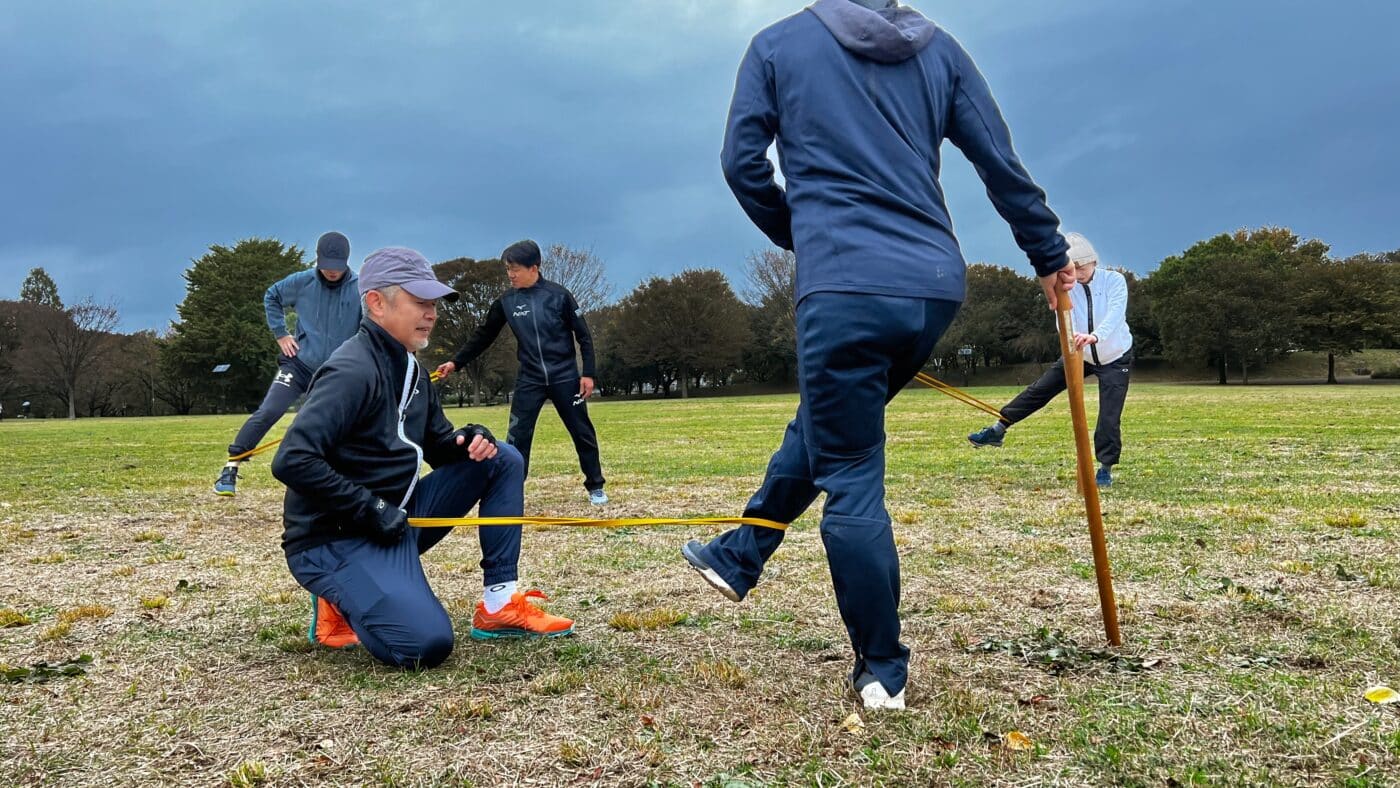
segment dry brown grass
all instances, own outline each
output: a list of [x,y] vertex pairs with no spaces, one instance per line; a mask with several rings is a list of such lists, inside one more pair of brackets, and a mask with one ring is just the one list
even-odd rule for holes
[[[0,528],[34,534],[0,543],[0,607],[31,619],[34,625],[0,629],[0,660],[14,666],[94,654],[87,676],[38,684],[0,684],[0,781],[6,784],[475,785],[795,785],[1323,783],[1387,784],[1400,769],[1400,710],[1362,701],[1365,686],[1400,683],[1400,564],[1394,479],[1341,463],[1322,475],[1314,458],[1331,444],[1296,439],[1297,464],[1262,472],[1250,448],[1305,432],[1285,424],[1240,448],[1240,464],[1221,466],[1224,449],[1194,440],[1182,413],[1202,421],[1219,406],[1187,390],[1136,393],[1138,465],[1104,499],[1126,638],[1121,654],[1151,668],[1133,670],[1087,655],[1041,664],[975,648],[982,641],[1031,641],[1055,629],[1087,653],[1103,644],[1085,539],[1068,469],[1032,422],[1002,455],[955,453],[945,445],[963,427],[927,423],[921,416],[942,402],[918,401],[892,420],[891,500],[898,509],[905,641],[913,650],[908,713],[861,716],[862,726],[843,725],[859,706],[844,686],[852,655],[836,611],[815,519],[798,521],[758,589],[740,606],[723,600],[684,567],[675,550],[696,529],[528,530],[521,579],[550,593],[549,608],[578,622],[574,638],[529,643],[478,643],[464,637],[480,583],[475,535],[455,532],[426,557],[426,571],[463,636],[442,669],[409,674],[378,667],[363,651],[327,652],[306,645],[307,598],[290,577],[278,545],[280,493],[262,465],[252,465],[236,500],[213,500],[201,476],[151,510],[148,497],[113,504],[108,495],[74,496],[69,510],[0,508]],[[663,405],[626,441],[604,407],[594,417],[619,446],[609,463],[611,516],[732,512],[746,497],[789,404],[718,401],[676,423]],[[527,495],[532,512],[590,516],[563,439],[545,429]],[[710,477],[693,469],[699,439],[678,448],[657,438],[712,419],[715,433],[741,442],[745,470],[725,470],[728,456],[715,454]],[[1400,458],[1398,429],[1366,456]],[[1329,526],[1324,515],[1362,514],[1365,525]],[[1379,405],[1356,416],[1385,426],[1390,412]],[[136,541],[147,530],[162,533],[163,541]],[[111,615],[69,615],[88,606]],[[59,552],[64,563],[35,561]]]

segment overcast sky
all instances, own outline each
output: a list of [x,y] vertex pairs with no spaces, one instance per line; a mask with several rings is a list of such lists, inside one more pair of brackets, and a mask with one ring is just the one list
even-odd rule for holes
[[[718,170],[718,151],[735,69],[754,32],[803,6],[777,0],[453,2],[71,2],[5,2],[0,23],[0,298],[14,298],[28,269],[41,265],[54,276],[66,301],[89,295],[119,304],[125,330],[164,329],[185,292],[180,273],[211,244],[268,235],[309,249],[326,229],[346,232],[356,261],[382,245],[412,245],[435,261],[458,256],[490,257],[521,236],[594,248],[621,294],[646,277],[694,267],[718,267],[739,284],[744,257],[765,244],[733,201]],[[1012,127],[1018,150],[1066,225],[1093,240],[1105,262],[1144,272],[1203,237],[1245,226],[1280,224],[1331,244],[1336,255],[1400,248],[1400,58],[1395,57],[1400,2],[964,0],[913,4],[958,37],[980,63]],[[966,255],[1031,272],[962,156],[950,146],[943,179]]]

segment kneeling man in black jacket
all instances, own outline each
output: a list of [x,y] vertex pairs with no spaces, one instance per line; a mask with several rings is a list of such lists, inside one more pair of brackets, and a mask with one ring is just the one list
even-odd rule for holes
[[[358,277],[364,315],[357,334],[340,346],[314,375],[307,400],[285,436],[271,470],[286,486],[283,546],[292,575],[313,594],[312,642],[335,647],[362,644],[378,660],[400,667],[423,668],[439,665],[452,652],[454,638],[451,620],[428,585],[419,557],[443,538],[451,528],[409,528],[408,517],[462,517],[479,503],[481,517],[522,516],[524,471],[521,455],[478,424],[454,430],[414,353],[426,347],[436,319],[436,300],[459,295],[436,279],[427,260],[409,248],[385,248],[369,255]],[[573,621],[545,613],[530,602],[543,593],[516,590],[521,527],[480,527],[484,594],[475,611],[471,635],[480,639],[569,635]],[[434,471],[419,479],[420,464],[426,461]]]

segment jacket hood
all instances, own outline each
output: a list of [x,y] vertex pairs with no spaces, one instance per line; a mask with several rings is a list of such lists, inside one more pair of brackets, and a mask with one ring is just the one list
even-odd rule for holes
[[898,63],[915,56],[927,46],[937,30],[937,25],[914,9],[892,3],[886,7],[875,10],[852,0],[818,0],[808,8],[819,19],[843,47],[856,54],[881,63]]

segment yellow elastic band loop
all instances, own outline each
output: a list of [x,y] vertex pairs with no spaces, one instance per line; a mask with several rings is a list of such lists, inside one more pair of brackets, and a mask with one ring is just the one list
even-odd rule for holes
[[920,372],[915,375],[916,380],[954,399],[981,410],[997,418],[1001,418],[1001,413],[997,408],[982,401],[965,392],[924,373]]
[[787,524],[761,518],[741,517],[660,518],[616,518],[594,519],[584,518],[519,516],[513,517],[412,518],[408,521],[411,526],[423,528],[467,526],[508,526],[529,525],[609,528],[673,525],[749,525],[786,531]]
[[281,439],[279,438],[248,451],[242,453],[228,458],[230,462],[243,460],[262,453],[280,444]]

